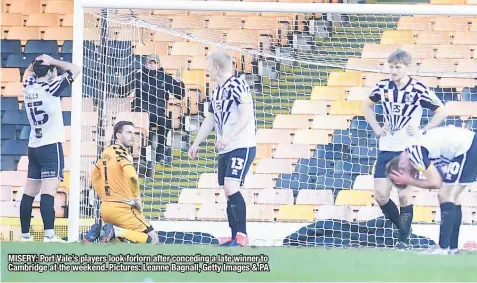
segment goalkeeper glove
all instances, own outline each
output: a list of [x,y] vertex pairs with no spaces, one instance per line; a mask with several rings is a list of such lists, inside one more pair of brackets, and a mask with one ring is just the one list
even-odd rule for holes
[[141,200],[138,196],[138,198],[134,198],[133,201],[133,207],[136,207],[140,213],[143,213],[143,205]]

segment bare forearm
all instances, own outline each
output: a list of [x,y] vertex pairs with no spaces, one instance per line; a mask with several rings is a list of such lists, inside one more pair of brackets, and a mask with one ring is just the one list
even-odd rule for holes
[[447,115],[447,111],[445,106],[439,108],[439,111],[435,113],[433,117],[429,122],[423,129],[425,130],[429,130],[436,127],[439,127],[444,120],[446,119]]
[[205,140],[212,130],[213,130],[215,121],[214,120],[213,114],[209,114],[205,119],[202,124],[200,128],[197,136],[193,144],[197,146]]
[[72,74],[73,78],[77,77],[79,74],[81,70],[79,67],[71,63],[59,60],[54,59],[53,61],[52,59],[52,65],[53,65],[64,70],[69,70]]
[[435,182],[433,182],[427,179],[414,179],[410,182],[409,186],[410,185],[425,189],[438,189],[441,187]]

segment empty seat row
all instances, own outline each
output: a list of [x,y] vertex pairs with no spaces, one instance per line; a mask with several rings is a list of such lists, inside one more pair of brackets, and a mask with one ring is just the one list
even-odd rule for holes
[[2,39],[16,39],[24,41],[31,40],[41,40],[39,39],[48,40],[56,40],[60,41],[71,40],[73,39],[73,31],[72,27],[48,27],[44,28],[36,27],[2,27]]
[[19,27],[23,26],[30,27],[73,27],[73,14],[62,15],[50,13],[34,13],[26,15],[22,15],[21,13],[1,13],[2,21],[2,27]]
[[27,40],[25,47],[23,49],[20,40],[11,40],[1,39],[2,50],[2,54],[12,54],[31,53],[36,54],[40,53],[53,54],[63,53],[72,54],[72,41],[64,41],[60,52],[59,47],[57,40]]
[[49,14],[73,14],[74,10],[73,1],[67,0],[49,0],[45,1],[39,0],[3,0],[2,3],[2,11],[6,13],[18,13],[27,15],[28,14],[44,13]]
[[424,30],[447,31],[477,31],[477,17],[436,16],[401,16],[398,22],[397,29],[402,30]]
[[473,58],[477,58],[477,54],[473,45],[449,45],[449,43],[430,43],[426,45],[420,45],[408,44],[401,42],[397,42],[394,44],[365,44],[363,48],[362,58],[379,59],[387,59],[392,52],[398,48],[405,50],[411,53],[415,60],[436,58],[440,59],[451,58],[464,59]]
[[433,44],[438,45],[442,44],[465,45],[473,45],[477,44],[477,31],[457,31],[453,32],[449,31],[419,31],[397,30],[385,30],[382,35],[380,43],[383,44],[411,44],[426,45]]
[[[417,61],[415,60],[410,67],[410,73],[432,73],[436,72],[445,73],[453,72],[464,73],[475,73],[477,69],[477,58],[475,59],[422,59]],[[382,61],[374,59],[358,58],[349,58],[346,68],[352,70],[366,70],[378,72],[389,73],[389,65],[386,61]],[[461,52],[460,55],[464,56],[465,52]],[[469,54],[468,58],[470,58],[470,50],[467,50]]]

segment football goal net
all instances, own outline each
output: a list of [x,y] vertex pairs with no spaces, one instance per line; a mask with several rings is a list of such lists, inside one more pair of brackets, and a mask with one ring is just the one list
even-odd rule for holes
[[[475,104],[470,103],[475,96],[477,69],[477,7],[463,6],[407,5],[378,5],[303,3],[278,3],[219,1],[133,1],[75,0],[74,63],[83,66],[83,75],[74,86],[73,99],[70,190],[69,195],[69,239],[74,240],[92,223],[85,220],[99,217],[99,202],[91,186],[90,172],[103,149],[110,145],[114,125],[119,121],[132,121],[136,129],[135,145],[131,149],[140,182],[144,213],[156,229],[164,232],[200,232],[212,239],[230,236],[226,213],[226,198],[217,181],[217,155],[214,148],[216,135],[212,134],[201,144],[198,160],[190,160],[186,153],[207,113],[209,98],[215,86],[207,74],[207,55],[215,51],[224,51],[233,57],[235,75],[242,77],[249,85],[253,96],[257,131],[257,154],[241,191],[247,203],[248,230],[251,243],[259,245],[282,245],[285,238],[295,232],[290,242],[311,245],[391,245],[394,238],[392,226],[379,220],[383,214],[373,198],[373,175],[379,141],[363,116],[362,103],[379,80],[389,78],[388,55],[400,47],[414,57],[409,69],[412,76],[429,86],[439,98],[450,105],[450,115],[444,123],[464,127],[475,127]],[[415,188],[408,191],[414,200],[414,223],[439,223],[437,193]],[[465,206],[464,223],[472,223],[473,205]],[[378,103],[375,108],[377,120],[383,123],[386,110]],[[437,240],[438,224],[423,236]],[[432,111],[423,111],[422,126],[432,118]],[[399,205],[398,191],[394,189],[390,197]],[[302,228],[316,222],[321,223],[308,229]],[[176,241],[172,233],[167,242]]]

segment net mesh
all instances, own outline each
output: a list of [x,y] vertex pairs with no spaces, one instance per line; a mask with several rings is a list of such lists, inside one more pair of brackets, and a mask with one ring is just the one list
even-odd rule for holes
[[[216,168],[217,156],[214,149],[215,136],[211,135],[202,143],[198,160],[189,160],[187,151],[203,119],[213,85],[206,72],[206,55],[216,50],[227,51],[234,59],[235,72],[247,81],[253,93],[257,123],[257,154],[242,191],[247,203],[247,216],[252,226],[280,222],[296,223],[291,230],[319,220],[332,219],[342,224],[346,221],[363,221],[382,216],[379,206],[373,200],[373,173],[377,155],[377,139],[368,123],[364,120],[361,104],[378,80],[389,77],[388,55],[398,47],[413,54],[412,75],[430,86],[439,98],[451,105],[451,113],[444,123],[475,129],[475,104],[470,103],[475,97],[477,57],[477,32],[475,18],[445,16],[356,15],[352,14],[217,12],[144,10],[89,10],[85,13],[83,74],[82,177],[81,218],[97,217],[98,202],[91,187],[89,173],[101,149],[110,144],[113,124],[121,120],[135,121],[138,139],[133,151],[136,166],[141,178],[141,193],[147,218],[154,221],[226,221],[226,197],[217,184]],[[415,204],[414,223],[439,221],[437,193],[413,188],[411,192]],[[151,55],[156,55],[167,82],[160,80],[146,68]],[[464,223],[471,223],[476,203],[465,208]],[[227,224],[220,224],[221,229],[204,231],[219,236],[227,236]],[[421,124],[425,125],[434,114],[425,111]],[[398,191],[394,188],[390,197],[399,205]],[[382,108],[378,103],[376,110],[378,121],[382,121]],[[339,245],[343,243],[332,240],[326,244]],[[192,228],[183,224],[178,230]],[[147,97],[146,93],[154,93],[155,98]]]

